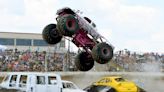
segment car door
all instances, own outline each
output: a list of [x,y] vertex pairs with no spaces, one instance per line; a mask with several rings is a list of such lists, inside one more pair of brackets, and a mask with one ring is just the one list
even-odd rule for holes
[[36,83],[35,88],[35,92],[48,92],[46,86],[46,77],[44,76],[36,76]]
[[27,88],[27,75],[20,75],[19,81],[18,85],[21,90],[26,90]]
[[47,92],[61,92],[58,90],[60,90],[56,76],[48,76],[48,81],[47,88]]
[[70,82],[63,82],[63,91],[66,92],[77,92],[81,91],[76,85]]
[[29,74],[27,78],[27,87],[26,92],[36,92],[36,76],[32,74]]
[[11,77],[9,83],[9,89],[16,89],[17,87],[17,82],[16,84],[18,75],[11,75]]

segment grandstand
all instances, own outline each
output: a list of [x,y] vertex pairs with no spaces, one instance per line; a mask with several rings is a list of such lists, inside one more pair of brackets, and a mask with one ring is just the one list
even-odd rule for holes
[[8,32],[0,32],[0,45],[6,46],[8,50],[14,50],[16,49],[20,51],[24,51],[29,50],[33,52],[36,51],[40,52],[45,51],[51,52],[64,53],[66,52],[65,45],[65,39],[61,39],[63,40],[59,43],[55,45],[50,45],[45,42],[42,38],[42,35],[37,33],[24,33]]

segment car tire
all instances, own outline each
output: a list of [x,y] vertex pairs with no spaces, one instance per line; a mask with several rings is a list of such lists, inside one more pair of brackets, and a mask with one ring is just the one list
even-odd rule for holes
[[94,65],[94,61],[92,57],[93,56],[86,52],[82,52],[78,54],[75,59],[75,64],[78,70],[83,71],[87,71],[91,69],[92,69],[92,68]]
[[100,43],[99,43],[93,47],[92,52],[93,59],[98,63],[102,64],[106,64],[107,63],[112,59],[113,55],[113,50],[112,46],[111,46],[108,44],[104,42]]
[[111,88],[111,89],[106,92],[115,92],[117,91],[113,88]]
[[59,30],[66,36],[70,36],[70,38],[73,34],[77,33],[75,32],[79,29],[78,20],[74,17],[76,16],[69,14],[65,14],[67,15],[63,15],[63,16],[59,18],[57,25],[58,30]]
[[59,31],[58,29],[57,31],[56,24],[50,24],[48,25],[43,29],[42,36],[45,41],[49,44],[55,44],[61,41],[62,37],[62,36]]

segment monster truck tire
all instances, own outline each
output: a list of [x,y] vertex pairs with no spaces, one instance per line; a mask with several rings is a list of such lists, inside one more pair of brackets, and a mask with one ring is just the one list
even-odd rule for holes
[[94,65],[94,61],[92,57],[93,56],[86,52],[82,52],[78,54],[75,59],[75,64],[78,69],[78,70],[83,71],[87,71],[91,69],[92,69],[92,68]]
[[68,14],[63,16],[62,16],[59,20],[57,24],[57,28],[66,36],[71,36],[76,33],[76,31],[79,29],[78,20],[75,18],[76,17],[70,14]]
[[93,59],[97,62],[101,64],[106,64],[107,63],[112,59],[113,55],[113,48],[108,44],[104,42],[100,43],[99,43],[93,47],[92,52]]
[[45,41],[49,44],[55,44],[61,41],[62,37],[62,36],[59,31],[58,29],[57,31],[56,24],[50,24],[48,25],[43,29],[42,36]]

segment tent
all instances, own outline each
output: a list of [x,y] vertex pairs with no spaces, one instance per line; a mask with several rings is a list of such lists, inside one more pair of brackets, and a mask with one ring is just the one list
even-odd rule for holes
[[7,47],[3,45],[0,45],[0,51],[3,51],[7,49]]

